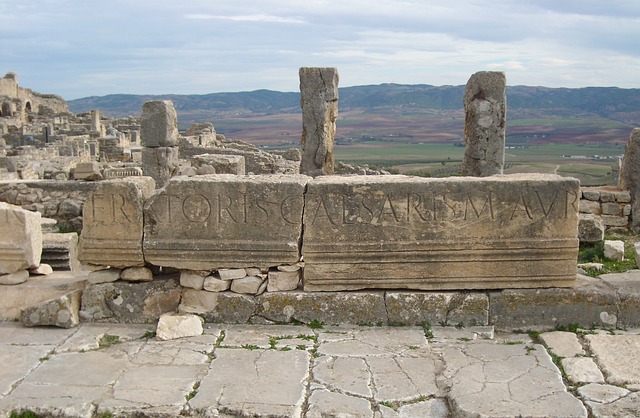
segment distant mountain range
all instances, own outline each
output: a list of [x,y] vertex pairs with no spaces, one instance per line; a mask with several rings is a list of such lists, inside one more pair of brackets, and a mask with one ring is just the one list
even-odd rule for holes
[[[551,142],[596,143],[603,142],[624,143],[633,127],[640,126],[640,89],[624,89],[612,87],[566,88],[554,88],[523,86],[508,86],[507,91],[507,129],[508,141],[528,141],[533,140]],[[339,88],[338,140],[357,143],[362,140],[405,140],[411,142],[440,142],[461,139],[464,119],[463,106],[464,86],[447,86],[383,84]],[[69,101],[68,105],[75,114],[97,109],[109,117],[139,116],[143,105],[148,100],[172,100],[178,113],[179,128],[183,130],[195,122],[212,122],[219,133],[258,144],[296,144],[299,140],[301,125],[300,93],[259,90],[250,92],[216,93],[197,95],[134,95],[118,94],[88,97]]]

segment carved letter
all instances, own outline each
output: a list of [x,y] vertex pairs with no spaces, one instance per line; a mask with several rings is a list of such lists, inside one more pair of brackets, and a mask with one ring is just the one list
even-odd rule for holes
[[467,216],[469,205],[478,220],[487,207],[489,208],[489,213],[491,220],[495,219],[494,215],[492,197],[492,192],[489,192],[488,196],[484,202],[480,210],[477,209],[475,204],[471,196],[467,195],[464,216],[464,220],[467,220]]
[[332,225],[337,225],[332,219],[329,212],[329,209],[324,196],[321,196],[320,201],[316,209],[311,223],[314,225],[319,215],[321,206],[324,211],[325,215],[325,216]]
[[[223,211],[227,213],[228,217],[235,223],[239,223],[237,219],[231,214],[230,209],[233,203],[231,197],[227,195],[222,194],[218,196],[218,221],[222,223],[223,217]],[[226,206],[223,207],[222,198],[226,198],[227,202]]]
[[545,209],[543,202],[543,200],[540,195],[538,191],[536,189],[535,193],[537,197],[540,204],[540,206],[545,217],[549,214],[553,207],[555,203],[557,195],[557,189],[554,195],[553,199],[548,209]]
[[[530,219],[533,219],[532,214],[531,216],[530,210],[526,202],[525,198],[523,194],[521,194],[519,200],[515,202],[514,208],[512,214],[509,220],[513,220],[514,216],[515,216],[516,212],[525,212],[527,217]],[[519,208],[520,204],[522,204],[523,208]]]

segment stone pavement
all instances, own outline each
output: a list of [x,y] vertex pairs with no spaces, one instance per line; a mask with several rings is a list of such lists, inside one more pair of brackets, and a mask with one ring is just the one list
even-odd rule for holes
[[0,417],[35,416],[20,413],[32,410],[37,416],[105,418],[119,416],[152,417],[192,416],[197,417],[441,417],[640,417],[640,330],[495,334],[492,327],[463,328],[379,327],[328,327],[209,324],[202,336],[160,342],[153,335],[154,326],[85,323],[75,329],[25,328],[13,321],[0,323]]

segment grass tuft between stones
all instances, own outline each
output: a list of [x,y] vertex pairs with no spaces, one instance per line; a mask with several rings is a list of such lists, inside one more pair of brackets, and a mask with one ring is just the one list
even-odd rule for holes
[[12,411],[9,416],[9,418],[40,418],[40,415],[39,415],[34,412],[30,410],[24,410],[22,411]]
[[108,348],[115,344],[117,344],[121,342],[119,336],[107,334],[104,334],[100,339],[98,343],[99,348]]

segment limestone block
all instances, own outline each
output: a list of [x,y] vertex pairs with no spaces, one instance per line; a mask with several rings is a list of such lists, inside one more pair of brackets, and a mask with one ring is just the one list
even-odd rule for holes
[[123,280],[131,282],[145,282],[153,280],[153,275],[152,271],[148,268],[144,267],[129,267],[122,270],[120,277]]
[[141,126],[141,142],[144,147],[154,148],[161,147],[172,147],[178,144],[178,136],[177,113],[172,102],[168,100],[158,100],[145,102],[142,109]]
[[229,292],[217,292],[199,291],[191,289],[185,289],[182,296],[182,300],[179,308],[179,312],[184,313],[194,313],[204,318],[205,322],[236,323],[247,323],[253,315],[256,308],[256,303],[253,297],[246,295]]
[[496,330],[504,331],[518,329],[552,329],[557,326],[577,323],[588,329],[592,324],[598,327],[615,327],[617,323],[618,299],[616,292],[600,280],[579,274],[575,286],[567,289],[512,289],[489,293],[490,323],[495,325]]
[[610,227],[623,227],[627,226],[628,222],[628,221],[627,217],[621,216],[602,215],[602,219],[605,226]]
[[145,265],[142,248],[143,220],[143,207],[146,198],[150,197],[155,189],[154,180],[148,177],[131,177],[124,179],[103,181],[90,196],[84,204],[83,229],[80,238],[80,245],[79,258],[81,262],[122,268],[136,266],[141,266]]
[[462,176],[487,176],[503,173],[506,123],[506,78],[504,73],[483,71],[472,75],[467,83],[464,96],[465,120],[464,132],[465,152],[462,168]]
[[615,202],[616,200],[616,196],[613,192],[607,191],[601,191],[600,194],[600,200],[602,203]]
[[297,271],[288,271],[270,270],[268,274],[268,280],[267,291],[271,292],[276,291],[286,291],[293,290],[297,289],[300,279],[300,272],[299,267]]
[[31,212],[10,204],[0,202],[0,243],[0,274],[13,273],[40,265],[42,249],[42,233],[40,225],[41,216],[39,212]]
[[90,320],[126,323],[155,323],[162,314],[169,312],[176,312],[181,299],[181,289],[177,278],[169,277],[156,277],[152,282],[133,283],[122,281],[117,281],[112,283],[92,284],[87,285],[82,295],[81,317]]
[[236,269],[219,269],[217,272],[218,277],[222,280],[232,280],[244,278],[246,276],[247,276],[246,272],[244,268],[238,268]]
[[89,273],[87,277],[87,282],[91,284],[109,283],[116,281],[120,278],[121,269],[111,268],[110,269],[96,270]]
[[428,324],[443,324],[451,326],[459,325],[470,326],[481,326],[488,325],[489,300],[486,294],[470,292],[424,292],[390,291],[385,294],[385,300],[389,325],[396,326],[412,326]]
[[169,340],[187,337],[195,337],[203,334],[203,319],[197,315],[189,314],[182,314],[168,313],[160,316],[156,330],[156,337],[160,340]]
[[551,175],[537,174],[479,178],[475,177],[434,179],[400,176],[319,177],[309,183],[305,199],[303,256],[305,262],[304,289],[308,291],[333,291],[375,288],[441,290],[448,289],[466,289],[568,287],[575,283],[578,242],[578,180]]
[[193,156],[192,165],[196,167],[200,167],[204,165],[209,165],[214,169],[214,173],[221,174],[229,174],[242,175],[246,174],[245,163],[245,156],[239,155],[204,154]]
[[99,164],[95,162],[82,162],[77,164],[74,170],[74,179],[77,180],[93,181],[98,180],[102,180],[102,176]]
[[588,383],[604,383],[605,381],[603,375],[592,358],[582,357],[578,357],[576,358],[562,358],[561,363],[570,381],[576,385]]
[[600,203],[597,201],[593,201],[582,199],[579,202],[579,209],[580,213],[588,213],[598,215],[602,214],[602,209]]
[[582,197],[587,200],[592,201],[599,201],[600,197],[600,192],[596,190],[591,190],[583,189],[582,192]]
[[259,293],[259,289],[260,289],[264,281],[261,277],[250,276],[239,279],[233,280],[231,283],[230,290],[236,293],[247,294],[255,295]]
[[636,327],[640,326],[640,311],[637,306],[640,306],[640,270],[630,270],[624,273],[606,274],[600,276],[601,280],[615,290],[619,296],[618,307],[618,328]]
[[37,326],[56,326],[62,328],[71,328],[79,325],[79,314],[80,302],[82,291],[78,289],[52,299],[21,310],[20,321],[23,325],[28,327]]
[[602,217],[591,214],[585,214],[581,213],[579,216],[578,235],[580,242],[598,242],[604,240],[605,226]]
[[216,175],[212,176],[176,177],[150,199],[145,208],[144,256],[147,261],[156,265],[191,270],[217,270],[223,268],[242,268],[249,266],[264,268],[281,264],[293,264],[299,261],[302,229],[302,212],[304,205],[304,190],[310,177],[295,175],[274,175],[252,176]]
[[586,400],[604,404],[608,404],[628,395],[630,391],[626,389],[611,385],[606,385],[594,383],[590,383],[581,387],[579,387],[577,391],[581,398]]
[[41,259],[41,263],[45,263],[51,265],[54,270],[80,271],[80,263],[78,259],[78,234],[74,232],[70,233],[43,233],[43,247]]
[[625,192],[620,192],[616,193],[616,201],[620,203],[630,203],[631,201],[631,196],[629,192],[627,191],[623,191]]
[[158,188],[164,187],[164,186],[170,178],[176,174],[178,168],[179,158],[179,149],[176,147],[161,147],[157,148],[142,148],[142,168],[144,175],[153,178],[155,182],[155,186]]
[[548,332],[540,334],[540,338],[545,345],[555,354],[560,357],[570,357],[583,356],[586,354],[576,334],[572,332],[556,331]]
[[4,274],[0,275],[0,285],[17,285],[26,282],[29,277],[29,272],[26,270],[21,270],[12,273]]
[[624,252],[625,250],[624,245],[624,241],[620,240],[604,240],[604,257],[608,259],[616,261],[620,261],[624,260]]
[[180,285],[184,287],[191,288],[197,290],[202,290],[204,286],[205,277],[208,275],[208,271],[197,271],[183,270],[180,274]]
[[328,175],[334,174],[334,156],[333,152],[336,128],[336,121],[338,114],[338,90],[339,76],[336,68],[312,68],[302,67],[299,71],[301,98],[301,104],[303,116],[303,122],[301,142],[301,155],[300,173],[314,173]]
[[606,215],[618,216],[622,215],[622,208],[618,203],[612,202],[602,203],[602,213]]
[[[204,277],[203,288],[206,290],[212,292],[222,292],[227,290],[230,288],[232,281],[230,280],[222,280],[218,277],[214,275]],[[203,290],[201,289],[195,289],[198,290]]]
[[329,325],[334,324],[369,325],[387,325],[387,315],[383,292],[320,292],[312,293],[297,291],[289,292],[267,292],[257,297],[257,307],[256,314],[261,317],[274,322],[298,322],[308,323],[315,320]]

